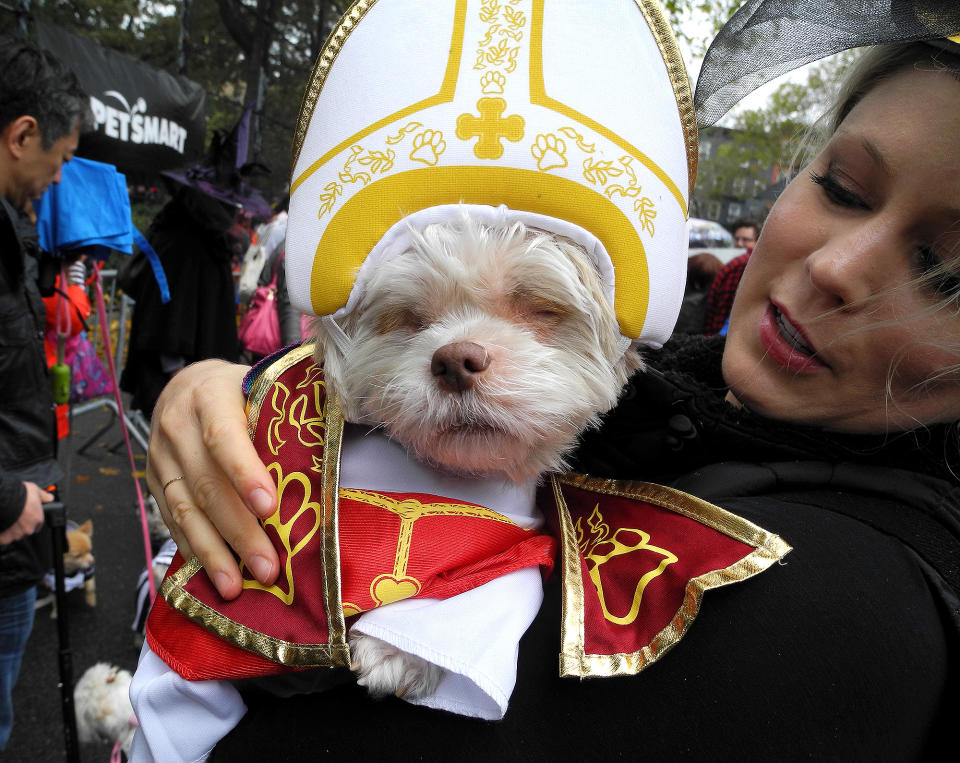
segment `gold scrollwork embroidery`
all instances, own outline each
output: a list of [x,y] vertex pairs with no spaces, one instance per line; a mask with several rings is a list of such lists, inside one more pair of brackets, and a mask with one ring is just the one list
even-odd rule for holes
[[[345,183],[361,182],[364,186],[371,181],[373,174],[384,174],[392,169],[396,155],[394,151],[390,149],[384,151],[376,150],[368,150],[359,145],[354,145],[339,174],[339,179]],[[355,162],[365,167],[369,172],[361,170],[354,171],[353,166]]]
[[504,7],[504,18],[507,20],[508,27],[501,33],[508,34],[514,39],[519,41],[522,37],[522,32],[519,31],[526,25],[527,18],[523,12],[509,7]]
[[294,395],[284,384],[277,382],[274,386],[270,402],[273,413],[267,425],[267,446],[272,455],[276,456],[286,441],[282,434],[282,427],[286,422],[296,430],[299,441],[307,447],[323,446],[325,426],[325,385],[319,367],[313,366],[302,381],[297,385],[297,389],[304,391]]
[[406,135],[422,127],[422,123],[413,121],[409,123],[401,128],[399,133],[395,136],[388,136],[384,141],[389,145],[395,145],[401,142]]
[[[482,48],[492,44],[494,35],[500,28],[500,25],[495,23],[490,23],[488,27],[484,38],[478,42],[478,46]],[[485,20],[482,13],[481,14],[481,20]]]
[[286,416],[286,407],[290,394],[289,390],[284,384],[277,382],[273,388],[270,403],[273,413],[268,424],[267,433],[267,445],[271,454],[276,456],[286,441],[279,435]]
[[479,12],[479,17],[482,22],[489,24],[493,24],[498,16],[500,10],[500,6],[498,0],[482,0],[481,9]]
[[371,178],[369,174],[364,172],[358,172],[354,173],[352,170],[352,165],[357,158],[363,154],[364,150],[362,146],[358,145],[351,146],[351,152],[339,173],[340,180],[345,183],[350,183],[361,182],[364,186],[369,182]]
[[617,177],[623,173],[623,170],[617,167],[612,161],[606,160],[595,160],[589,157],[583,161],[583,177],[593,184],[604,186],[608,181],[610,177]]
[[625,186],[618,184],[612,184],[606,187],[605,192],[610,199],[616,194],[634,199],[633,207],[644,230],[652,236],[655,234],[654,220],[657,215],[654,202],[647,197],[640,197],[642,188],[637,183],[636,174],[632,167],[633,157],[625,155],[619,159],[629,179],[629,184]]
[[[284,493],[292,482],[300,483],[303,490],[303,498],[300,506],[286,522],[281,522],[279,509],[272,515],[263,521],[263,525],[274,528],[286,552],[282,579],[286,586],[286,591],[278,584],[264,586],[255,580],[244,578],[243,589],[256,589],[272,594],[288,606],[294,601],[295,591],[292,569],[293,558],[309,543],[321,525],[322,517],[322,508],[318,502],[311,500],[311,478],[300,471],[284,476],[280,464],[275,462],[266,468],[275,474],[279,499],[282,503]],[[292,532],[299,519],[308,512],[313,513],[313,522],[297,541],[293,539]]]
[[320,194],[320,205],[318,211],[318,218],[322,218],[326,214],[330,212],[337,198],[342,195],[343,189],[342,185],[334,181],[330,181],[324,188],[325,193]]
[[577,147],[585,153],[593,153],[595,150],[595,144],[587,144],[585,138],[574,128],[569,126],[559,127],[559,131],[561,132],[571,139],[575,141]]
[[[521,47],[509,45],[507,38],[519,43],[523,40],[523,29],[528,21],[524,12],[508,6],[503,6],[496,0],[482,0],[478,18],[486,26],[485,35],[477,44],[476,58],[474,70],[482,70],[493,67],[502,67],[508,74],[516,70]],[[496,36],[502,37],[498,42],[493,42]],[[517,0],[508,0],[513,6]]]
[[[650,581],[661,575],[667,566],[679,560],[674,554],[667,550],[650,544],[650,534],[635,528],[619,528],[611,534],[610,527],[604,521],[597,503],[587,521],[590,528],[589,536],[585,536],[579,517],[576,523],[577,542],[586,564],[589,576],[596,589],[602,611],[606,620],[619,625],[629,625],[637,619],[644,591]],[[613,558],[640,550],[650,551],[663,557],[658,566],[642,575],[636,585],[631,605],[626,613],[619,615],[612,614],[607,607],[599,568]],[[620,539],[621,534],[639,536],[639,542],[625,542]]]

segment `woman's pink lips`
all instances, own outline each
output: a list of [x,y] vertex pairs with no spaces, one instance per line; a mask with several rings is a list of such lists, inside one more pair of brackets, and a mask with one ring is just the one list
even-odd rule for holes
[[760,343],[769,358],[779,365],[794,373],[812,373],[827,367],[822,361],[798,351],[781,333],[777,325],[775,308],[773,304],[769,303],[760,321],[758,329]]

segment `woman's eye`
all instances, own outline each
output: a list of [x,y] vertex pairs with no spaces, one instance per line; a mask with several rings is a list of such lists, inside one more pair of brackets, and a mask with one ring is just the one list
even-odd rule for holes
[[823,175],[811,170],[810,176],[813,182],[822,188],[829,201],[839,206],[856,209],[870,210],[869,204],[856,193],[841,183],[838,179],[832,167],[829,167]]

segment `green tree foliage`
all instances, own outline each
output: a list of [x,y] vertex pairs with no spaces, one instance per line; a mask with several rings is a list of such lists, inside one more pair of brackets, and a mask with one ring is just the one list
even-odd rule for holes
[[[810,127],[828,108],[835,94],[836,86],[855,55],[848,52],[832,57],[810,67],[804,80],[789,80],[778,86],[761,107],[735,111],[730,119],[728,139],[720,145],[714,155],[700,162],[695,195],[701,203],[713,199],[720,201],[733,199],[743,201],[757,197],[769,186],[794,173],[797,169],[799,143]],[[723,128],[711,127],[702,132],[703,138]]]
[[[181,73],[202,85],[207,93],[208,142],[213,129],[229,129],[237,120],[245,103],[254,100],[262,87],[258,120],[258,138],[252,146],[250,158],[270,167],[270,176],[257,182],[275,199],[284,191],[288,179],[290,151],[301,97],[317,55],[336,20],[349,5],[349,0],[97,0],[31,0],[29,7],[33,16],[174,73]],[[739,4],[740,0],[664,0],[664,6],[680,40],[696,55],[701,54],[715,31]],[[0,23],[5,31],[11,31],[16,23],[13,14],[0,14]]]
[[730,18],[739,6],[743,4],[743,0],[660,0],[677,38],[688,46],[693,56],[702,57],[710,41],[726,20]]
[[[291,143],[302,94],[317,55],[334,23],[349,3],[345,0],[181,0],[171,3],[130,0],[32,0],[29,13],[34,17],[173,73],[182,74],[203,86],[207,93],[206,108],[208,140],[215,129],[230,129],[239,117],[245,104],[254,98],[262,82],[262,95],[257,138],[248,157],[269,167],[270,175],[257,181],[269,198],[279,198],[288,183]],[[13,33],[17,20],[11,12],[0,14],[0,30]]]

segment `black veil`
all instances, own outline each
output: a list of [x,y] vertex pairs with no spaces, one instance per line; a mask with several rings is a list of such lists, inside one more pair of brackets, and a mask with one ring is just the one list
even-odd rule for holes
[[944,38],[960,34],[960,0],[747,0],[723,27],[708,49],[697,82],[695,97],[698,126],[703,127],[713,124],[743,97],[774,78],[806,64],[846,49],[883,43],[929,40],[960,50],[960,45],[949,42]]

